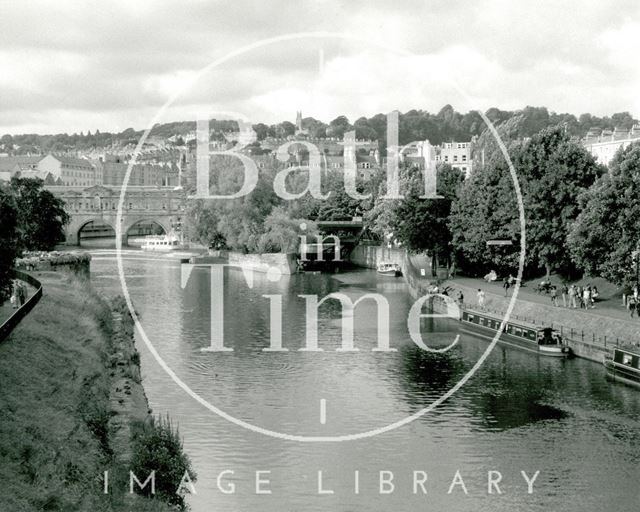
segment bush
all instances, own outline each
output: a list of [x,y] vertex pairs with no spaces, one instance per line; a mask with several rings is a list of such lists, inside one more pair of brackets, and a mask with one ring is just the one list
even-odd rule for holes
[[[170,504],[175,505],[184,510],[186,506],[183,496],[176,493],[186,470],[194,483],[197,477],[192,469],[190,460],[184,452],[178,429],[174,429],[168,417],[155,419],[153,417],[144,422],[139,422],[132,425],[132,451],[131,470],[140,478],[146,478],[153,471],[157,472],[155,484],[156,497]],[[151,491],[149,486],[139,491],[146,496],[150,496]]]

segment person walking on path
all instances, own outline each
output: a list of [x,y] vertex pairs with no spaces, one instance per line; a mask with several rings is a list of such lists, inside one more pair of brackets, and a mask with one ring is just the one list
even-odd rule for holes
[[505,297],[508,296],[508,291],[510,287],[510,279],[507,277],[506,276],[503,280],[503,287],[505,291]]
[[26,299],[26,291],[23,284],[19,281],[17,281],[17,298],[18,306],[21,307],[25,303]]
[[464,297],[462,291],[458,291],[457,300],[459,307],[461,308],[463,307]]
[[558,307],[558,295],[557,288],[555,285],[551,287],[551,300],[552,304],[556,307]]
[[482,289],[478,289],[477,295],[478,303],[478,304],[480,308],[484,308],[485,302],[485,293]]
[[563,305],[566,309],[567,307],[567,301],[569,290],[566,283],[563,283],[561,289],[561,290]]

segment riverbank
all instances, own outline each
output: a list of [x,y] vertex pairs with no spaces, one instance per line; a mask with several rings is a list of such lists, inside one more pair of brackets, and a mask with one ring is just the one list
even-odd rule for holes
[[[128,470],[116,453],[124,451],[132,438],[113,423],[117,417],[123,426],[148,417],[148,408],[139,377],[139,369],[132,338],[124,336],[115,344],[113,336],[116,331],[113,309],[91,289],[90,284],[65,273],[42,272],[37,275],[45,290],[41,301],[0,346],[0,414],[2,418],[0,425],[0,509],[27,511],[45,510],[144,511],[167,511],[172,509],[162,502],[128,494],[128,485],[113,485],[109,494],[103,494],[103,473],[108,470],[122,482],[128,478]],[[113,394],[114,386],[129,390],[120,404]],[[129,375],[126,389],[122,381],[122,373]]]

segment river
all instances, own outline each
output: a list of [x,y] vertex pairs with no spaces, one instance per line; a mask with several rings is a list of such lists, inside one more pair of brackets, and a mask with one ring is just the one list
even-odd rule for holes
[[[405,426],[368,438],[343,442],[307,443],[271,437],[241,427],[217,416],[184,392],[165,372],[138,336],[144,386],[154,414],[169,414],[178,427],[197,474],[196,492],[188,498],[193,511],[404,511],[417,510],[480,511],[553,510],[558,512],[609,510],[618,512],[638,510],[640,471],[640,391],[606,381],[602,365],[579,359],[555,360],[497,345],[475,375],[445,403]],[[196,268],[182,289],[179,260],[127,250],[123,259],[128,290],[150,342],[179,378],[201,397],[239,420],[267,429],[292,435],[331,436],[354,434],[380,428],[420,411],[450,389],[471,367],[487,348],[487,342],[464,334],[457,346],[443,354],[426,353],[410,340],[405,324],[412,301],[401,278],[379,277],[374,271],[359,271],[335,276],[312,274],[285,276],[275,283],[256,273],[251,288],[240,269],[224,270],[224,344],[234,352],[202,352],[210,343],[210,270]],[[306,320],[304,294],[323,295],[340,290],[354,300],[366,293],[384,293],[390,308],[391,352],[372,352],[377,340],[376,311],[373,301],[364,301],[354,310],[356,352],[336,352],[341,340],[340,307],[333,301],[321,307],[318,320],[318,343],[324,352],[303,352]],[[92,281],[99,290],[121,294],[114,251],[93,251]],[[421,331],[426,344],[442,347],[452,341],[458,328],[454,320],[425,320]],[[289,352],[265,352],[270,337],[270,310],[267,295],[282,295],[282,344]],[[539,470],[531,495],[522,470],[529,479]],[[498,476],[502,480],[488,492],[488,479]],[[322,494],[317,485],[322,471]]]

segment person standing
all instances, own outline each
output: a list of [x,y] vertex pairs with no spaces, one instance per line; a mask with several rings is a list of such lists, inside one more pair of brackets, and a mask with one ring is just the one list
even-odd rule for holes
[[478,303],[478,304],[480,308],[484,308],[485,302],[485,293],[482,289],[478,289],[477,295]]
[[17,301],[20,308],[24,304],[26,300],[26,291],[23,284],[19,281],[17,281]]
[[580,285],[576,287],[576,295],[579,307],[581,310],[582,306],[583,290],[582,285],[581,287]]
[[551,300],[552,304],[556,307],[558,307],[558,295],[557,288],[554,284],[551,288]]
[[503,280],[503,286],[505,293],[505,297],[508,296],[508,291],[510,287],[510,279],[507,277],[506,276]]
[[567,301],[569,290],[566,283],[563,283],[561,289],[562,299],[563,303],[563,307],[567,308]]
[[582,300],[584,308],[588,310],[589,306],[591,299],[591,290],[589,285],[588,285],[584,288],[583,293]]
[[13,279],[12,283],[11,292],[10,302],[12,306],[13,310],[14,309],[18,308],[18,300],[17,285],[17,281]]
[[569,307],[573,307],[575,309],[577,308],[576,301],[576,297],[577,291],[575,285],[572,284],[569,288],[568,292],[569,300]]

